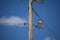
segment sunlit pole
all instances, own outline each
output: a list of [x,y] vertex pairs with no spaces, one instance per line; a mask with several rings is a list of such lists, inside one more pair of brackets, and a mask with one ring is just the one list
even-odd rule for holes
[[[32,40],[32,1],[34,2],[35,1],[41,3],[43,3],[43,0],[32,0],[28,0],[28,32],[29,30],[28,35],[28,40]],[[41,24],[42,24],[41,20],[39,20],[38,27],[39,28],[41,28]]]
[[29,25],[28,29],[29,33],[28,31],[28,40],[32,40],[32,0],[28,0],[28,27]]

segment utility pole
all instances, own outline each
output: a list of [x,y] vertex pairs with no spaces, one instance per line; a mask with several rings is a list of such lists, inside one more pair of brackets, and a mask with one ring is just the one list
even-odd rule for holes
[[[43,0],[32,0],[28,0],[28,40],[32,40],[32,1],[34,2],[35,1],[41,3],[43,3]],[[38,23],[38,28],[41,28],[42,23],[40,19]]]
[[32,0],[28,0],[28,27],[29,25],[28,30],[28,40],[32,40]]

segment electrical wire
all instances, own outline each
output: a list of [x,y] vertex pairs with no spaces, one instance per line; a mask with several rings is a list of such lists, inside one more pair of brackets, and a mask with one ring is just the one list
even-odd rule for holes
[[[36,15],[41,21],[42,20],[43,23],[44,23],[47,29],[48,30],[49,30],[50,34],[51,32],[53,36],[54,32],[53,34],[52,30],[49,29],[51,28],[48,28],[48,27],[44,21],[44,19],[43,21],[42,19],[35,10],[32,8],[32,9],[34,13],[35,15],[36,13]],[[43,27],[43,29],[44,29],[44,28]]]
[[39,19],[40,17],[34,9],[32,8],[33,11],[37,16]]
[[42,21],[43,21],[36,11],[32,8],[32,10],[38,18]]
[[[53,31],[51,30],[50,30],[44,21],[44,20],[41,19],[41,18],[36,11],[32,8],[33,11],[37,17],[41,20],[42,20],[42,23],[43,21],[48,31],[49,30],[51,32]],[[25,25],[30,25],[27,23],[22,23]],[[32,24],[32,26],[36,26],[38,25]],[[28,19],[27,18],[27,20],[28,20]],[[43,27],[43,29],[44,29],[44,28]]]

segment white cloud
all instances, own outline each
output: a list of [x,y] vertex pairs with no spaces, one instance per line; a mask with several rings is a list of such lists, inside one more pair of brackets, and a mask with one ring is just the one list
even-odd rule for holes
[[0,24],[9,25],[19,25],[17,26],[23,25],[24,21],[26,23],[28,22],[24,19],[16,16],[12,16],[10,17],[1,17],[0,20]]
[[51,38],[49,37],[45,37],[44,40],[51,40]]
[[44,40],[55,40],[55,38],[49,37],[45,37]]

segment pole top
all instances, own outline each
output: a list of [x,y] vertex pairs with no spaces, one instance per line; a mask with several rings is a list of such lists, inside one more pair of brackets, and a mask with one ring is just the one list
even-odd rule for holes
[[34,2],[43,3],[44,0],[32,0],[32,2]]

